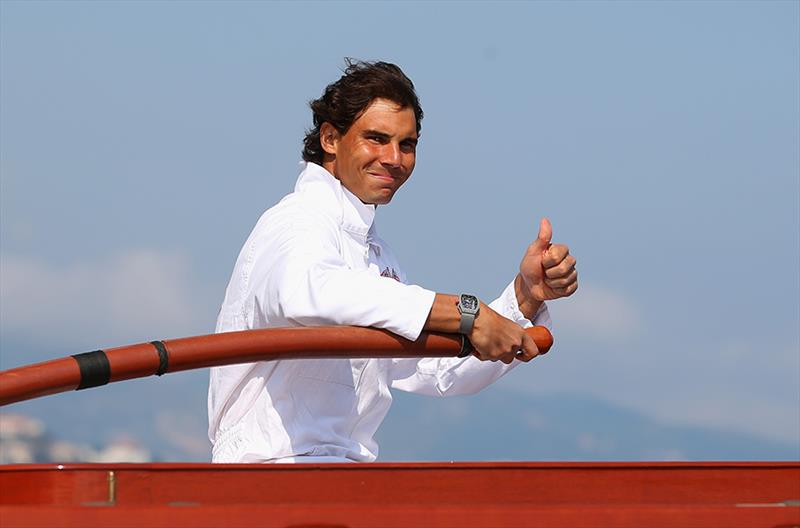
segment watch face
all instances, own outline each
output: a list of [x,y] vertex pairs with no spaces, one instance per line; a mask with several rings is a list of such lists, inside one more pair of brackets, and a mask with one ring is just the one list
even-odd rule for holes
[[473,312],[477,310],[479,306],[479,301],[475,296],[469,295],[461,295],[460,300],[461,307],[463,311]]

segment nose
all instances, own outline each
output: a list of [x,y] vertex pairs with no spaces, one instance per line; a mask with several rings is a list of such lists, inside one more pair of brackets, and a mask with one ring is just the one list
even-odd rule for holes
[[392,142],[388,142],[384,147],[381,158],[381,164],[392,167],[399,167],[401,164],[401,152],[399,144]]

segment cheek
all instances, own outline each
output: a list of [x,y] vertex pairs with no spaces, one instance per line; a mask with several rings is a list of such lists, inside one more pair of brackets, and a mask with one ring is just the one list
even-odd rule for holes
[[357,152],[359,157],[364,160],[369,160],[374,159],[380,157],[381,153],[380,146],[372,145],[366,143],[362,143],[358,148]]
[[408,157],[405,161],[404,165],[406,168],[407,172],[407,176],[410,176],[415,167],[416,159],[415,155],[411,154],[413,155],[408,155]]

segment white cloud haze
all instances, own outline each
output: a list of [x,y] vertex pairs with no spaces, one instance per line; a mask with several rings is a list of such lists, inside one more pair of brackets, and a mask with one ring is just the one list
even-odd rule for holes
[[551,302],[549,308],[561,334],[579,335],[583,339],[608,343],[616,343],[627,341],[642,330],[642,319],[634,301],[623,292],[606,286],[581,284],[578,292],[567,302]]
[[0,322],[4,333],[23,336],[34,341],[72,343],[90,343],[100,341],[91,346],[113,346],[127,344],[131,341],[183,336],[214,331],[209,306],[198,303],[202,295],[195,291],[189,259],[179,253],[140,249],[120,252],[91,262],[79,262],[67,267],[57,267],[39,258],[14,255],[0,255]]

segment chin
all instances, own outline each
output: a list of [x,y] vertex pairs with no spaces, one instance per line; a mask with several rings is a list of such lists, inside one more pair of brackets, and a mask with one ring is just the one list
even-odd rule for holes
[[395,193],[396,192],[386,189],[381,190],[373,193],[370,197],[369,203],[376,205],[384,205],[390,203]]
[[385,205],[390,203],[393,197],[394,193],[393,193],[387,196],[385,195],[376,196],[374,203],[377,205]]

